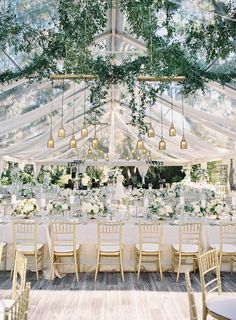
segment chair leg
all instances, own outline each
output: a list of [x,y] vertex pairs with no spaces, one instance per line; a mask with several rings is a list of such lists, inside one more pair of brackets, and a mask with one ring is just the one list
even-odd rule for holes
[[179,278],[180,269],[181,263],[181,254],[179,251],[179,259],[178,266],[177,275],[176,282],[178,282]]
[[53,272],[54,259],[54,255],[52,255],[51,260],[50,274],[50,276],[49,280],[51,281],[52,280]]
[[172,247],[172,272],[176,271],[175,270],[175,251]]
[[138,269],[137,280],[139,280],[140,272],[141,268],[142,256],[142,251],[140,251],[139,256]]
[[37,282],[39,280],[38,267],[38,252],[35,252],[35,262],[36,274]]
[[161,252],[159,252],[158,257],[159,269],[161,281],[163,280],[162,270],[161,261]]
[[97,254],[97,260],[96,265],[95,276],[94,281],[98,280],[97,279],[97,276],[99,267],[100,257],[100,252],[98,249]]
[[16,249],[13,253],[13,260],[12,258],[13,262],[12,260],[12,266],[11,270],[10,279],[12,279],[13,275],[14,268],[16,255]]
[[4,259],[3,270],[6,271],[7,256],[7,246],[6,244],[4,251]]
[[75,270],[77,282],[79,281],[78,269],[77,258],[77,252],[74,253],[74,258]]
[[41,270],[43,273],[44,267],[44,246],[41,250]]
[[124,251],[120,250],[120,267],[122,280],[124,283],[124,277],[123,262],[123,252]]
[[77,253],[77,265],[78,271],[80,274],[80,250],[78,250]]

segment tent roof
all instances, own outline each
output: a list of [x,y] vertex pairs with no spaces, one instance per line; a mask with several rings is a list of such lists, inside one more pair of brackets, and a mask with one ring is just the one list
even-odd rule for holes
[[[65,82],[65,104],[64,116],[66,132],[66,139],[60,140],[57,136],[57,132],[60,125],[62,88],[58,82],[52,92],[49,81],[29,83],[25,78],[20,81],[2,86],[1,90],[0,127],[0,159],[31,162],[63,163],[82,158],[89,150],[94,132],[94,126],[89,126],[89,134],[87,138],[81,140],[80,133],[84,118],[84,96],[85,84],[81,82],[75,86],[76,98],[75,119],[76,137],[78,141],[78,146],[76,150],[71,150],[68,145],[72,132],[72,120],[73,84],[69,81]],[[146,109],[146,118],[147,124],[151,121],[156,133],[154,138],[144,137],[146,152],[139,155],[144,164],[149,155],[155,160],[162,161],[166,165],[181,165],[188,162],[194,163],[225,159],[235,157],[236,123],[236,93],[233,83],[224,87],[214,82],[209,82],[205,94],[201,92],[196,92],[195,96],[189,96],[185,102],[185,114],[184,118],[185,134],[189,146],[188,150],[180,150],[179,145],[182,135],[181,98],[174,86],[173,107],[173,118],[177,133],[177,137],[169,137],[168,132],[171,122],[171,99],[169,93],[165,91],[151,110]],[[130,125],[130,112],[125,103],[127,92],[123,87],[113,86],[108,94],[104,107],[105,111],[97,131],[101,146],[100,150],[96,157],[100,159],[104,158],[104,154],[109,154],[110,160],[114,163],[128,157],[132,158],[132,152],[138,138],[138,130]],[[113,8],[108,11],[108,22],[104,32],[96,36],[96,43],[103,44],[102,49],[92,48],[94,56],[100,54],[105,55],[113,53],[117,64],[124,55],[137,55],[146,51],[145,43],[140,39],[136,39],[129,34],[129,28],[125,15],[119,10]],[[34,0],[29,7],[24,0],[25,6],[17,7],[23,20],[34,16],[41,17],[41,23],[47,24],[54,12],[57,1],[39,1]],[[1,53],[0,66],[1,71],[10,66],[13,70],[26,62],[31,57],[14,55],[9,48],[9,52]],[[50,106],[53,111],[53,135],[56,141],[54,149],[47,149],[46,144],[50,131]],[[163,111],[163,131],[167,144],[167,151],[158,151],[158,145],[161,133],[160,124],[161,107]],[[190,10],[187,5],[188,1],[185,1],[185,10]],[[198,11],[195,6],[193,12]],[[42,17],[42,11],[44,15],[44,21]],[[89,163],[94,163],[91,159]],[[130,161],[125,163],[130,165]]]

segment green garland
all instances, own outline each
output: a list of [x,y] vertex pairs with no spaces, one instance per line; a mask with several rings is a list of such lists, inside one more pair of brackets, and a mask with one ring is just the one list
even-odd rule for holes
[[[99,56],[94,58],[89,49],[94,42],[96,34],[104,32],[107,21],[107,10],[111,8],[112,0],[98,0],[94,1],[82,0],[78,1],[64,0],[58,0],[58,7],[57,18],[51,21],[47,29],[38,29],[20,20],[14,13],[13,7],[9,6],[5,11],[0,12],[0,47],[3,51],[9,46],[14,49],[16,53],[27,53],[32,57],[28,64],[13,71],[9,69],[0,74],[0,84],[23,78],[34,79],[48,78],[52,73],[87,73],[96,75],[96,79],[90,83],[91,93],[90,97],[91,107],[89,111],[89,122],[97,122],[104,111],[104,107],[100,107],[106,100],[108,90],[111,85],[121,84],[128,88],[129,97],[128,106],[131,112],[131,124],[139,127],[139,133],[144,134],[146,130],[146,125],[144,121],[146,107],[155,103],[158,94],[170,86],[169,82],[154,88],[149,85],[140,85],[141,101],[137,104],[135,95],[135,89],[137,78],[140,74],[148,74],[154,76],[167,76],[182,75],[187,79],[181,84],[185,94],[193,93],[199,89],[204,90],[205,83],[211,80],[225,84],[236,78],[236,69],[214,67],[214,62],[218,59],[227,59],[235,50],[236,28],[236,11],[232,0],[228,5],[224,5],[224,14],[233,19],[225,19],[216,13],[210,24],[196,23],[195,17],[189,18],[187,30],[180,26],[174,21],[173,17],[181,8],[173,2],[168,0],[120,0],[119,5],[121,10],[126,14],[132,33],[135,37],[140,37],[145,41],[147,48],[147,54],[125,60],[119,65],[114,65],[111,57],[106,58]],[[62,71],[58,66],[58,61],[64,62]],[[164,29],[164,34],[159,33]]]

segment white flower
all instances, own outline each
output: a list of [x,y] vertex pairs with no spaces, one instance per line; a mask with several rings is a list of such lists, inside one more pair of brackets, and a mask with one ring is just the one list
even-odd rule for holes
[[68,206],[65,202],[63,205],[62,203],[62,209],[63,211],[68,210]]
[[166,214],[166,210],[164,208],[160,208],[158,211],[159,215],[162,216]]
[[99,207],[96,203],[93,207],[93,210],[96,215],[99,211]]
[[172,207],[170,205],[166,205],[165,207],[167,214],[174,212],[173,211]]
[[222,212],[223,210],[223,206],[220,204],[216,206],[215,209],[216,213],[218,213],[218,214]]

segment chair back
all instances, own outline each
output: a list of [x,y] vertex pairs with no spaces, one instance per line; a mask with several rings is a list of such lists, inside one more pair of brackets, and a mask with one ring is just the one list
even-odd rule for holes
[[11,306],[12,307],[6,308],[4,310],[4,320],[27,320],[28,316],[29,298],[30,287],[30,283],[27,283],[26,287],[18,297],[17,297],[15,301]]
[[205,308],[206,301],[206,297],[207,293],[214,292],[218,292],[219,295],[221,292],[221,284],[220,271],[220,267],[218,259],[218,255],[216,250],[211,250],[199,256],[198,259],[200,278],[201,289],[202,297],[203,308]]
[[232,223],[228,222],[230,223],[221,223],[220,228],[220,245],[222,251],[223,244],[231,244],[235,245],[236,243],[236,223]]
[[104,245],[109,246],[113,246],[115,245],[120,247],[121,250],[122,246],[122,224],[119,222],[101,222],[99,221],[97,225],[98,227],[98,248],[99,248]]
[[52,250],[52,252],[56,250],[54,249],[59,246],[68,247],[72,247],[74,252],[76,249],[76,226],[75,222],[57,222],[55,221],[51,223],[50,231],[51,230]]
[[37,224],[32,220],[25,221],[21,220],[17,221],[13,221],[13,246],[15,247],[18,245],[29,245],[34,246],[34,250],[37,250]]
[[12,291],[12,299],[15,300],[21,293],[25,288],[26,282],[26,274],[27,264],[27,260],[24,255],[17,251],[16,252],[14,268],[13,276]]
[[185,279],[186,287],[188,295],[189,308],[190,312],[190,320],[198,320],[198,317],[196,304],[194,294],[192,288],[192,287],[190,279],[189,272],[185,272]]
[[160,221],[156,222],[140,222],[139,225],[139,236],[140,250],[142,250],[142,244],[148,243],[149,244],[158,244],[160,247],[162,243],[163,227],[163,223]]
[[200,223],[196,223],[191,222],[187,223],[184,223],[180,224],[179,231],[179,240],[180,252],[183,244],[193,245],[197,245],[198,247],[198,252],[202,251],[201,250],[202,234],[202,224]]

